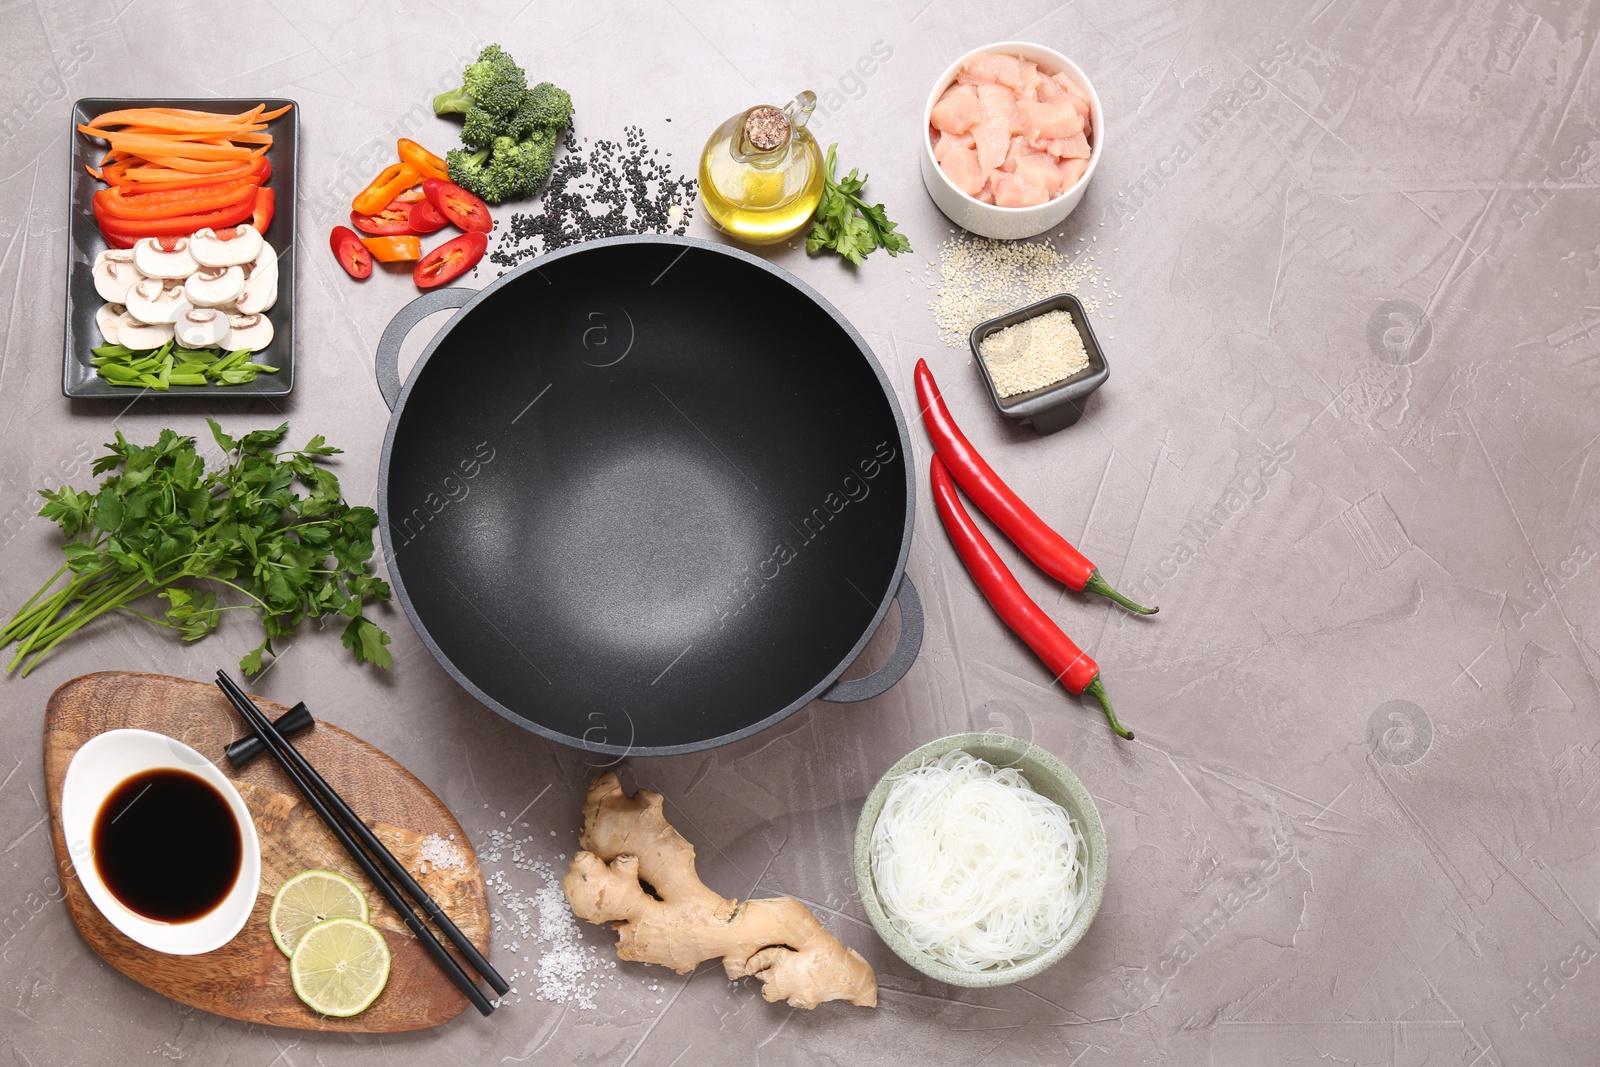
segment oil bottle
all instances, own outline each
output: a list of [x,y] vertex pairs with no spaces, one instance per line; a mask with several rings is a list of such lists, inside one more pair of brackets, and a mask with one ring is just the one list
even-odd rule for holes
[[716,130],[706,144],[699,166],[699,189],[707,216],[715,226],[741,241],[752,244],[772,244],[789,238],[808,223],[822,197],[824,160],[815,139],[805,127],[816,105],[816,95],[803,90],[783,110],[771,105],[758,105],[731,117]]

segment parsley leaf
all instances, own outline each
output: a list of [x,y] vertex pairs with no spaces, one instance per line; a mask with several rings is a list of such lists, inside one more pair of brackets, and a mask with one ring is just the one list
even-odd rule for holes
[[[389,635],[362,614],[368,603],[388,601],[390,586],[371,572],[377,514],[370,508],[349,506],[341,497],[337,476],[323,464],[339,451],[317,434],[300,451],[279,451],[289,426],[251,431],[236,439],[208,418],[212,437],[224,454],[223,466],[209,471],[192,438],[164,429],[151,446],[129,443],[120,432],[93,466],[95,475],[107,475],[95,490],[67,488],[42,491],[45,503],[40,513],[56,522],[66,536],[63,567],[0,630],[0,646],[19,644],[7,669],[28,673],[51,649],[99,616],[119,609],[178,632],[184,641],[200,640],[219,626],[223,611],[249,610],[259,618],[265,640],[240,660],[245,674],[259,673],[273,638],[294,632],[305,617],[348,616],[343,642],[360,659],[383,667],[390,663]],[[134,604],[153,595],[167,604],[164,614]]]
[[830,145],[826,153],[823,192],[806,245],[807,253],[815,253],[824,249],[834,251],[858,267],[876,248],[882,247],[892,256],[912,251],[908,238],[902,233],[896,232],[896,224],[888,219],[883,204],[870,205],[859,195],[868,177],[853,169],[842,179],[836,178],[836,145]]

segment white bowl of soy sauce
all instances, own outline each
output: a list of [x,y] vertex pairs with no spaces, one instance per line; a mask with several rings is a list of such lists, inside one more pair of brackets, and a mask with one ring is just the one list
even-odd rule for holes
[[147,948],[174,955],[198,955],[218,949],[236,937],[253,910],[260,883],[260,845],[251,816],[235,786],[200,752],[164,734],[138,729],[116,729],[99,734],[80,747],[69,764],[62,790],[62,825],[74,873],[92,902],[120,932]]

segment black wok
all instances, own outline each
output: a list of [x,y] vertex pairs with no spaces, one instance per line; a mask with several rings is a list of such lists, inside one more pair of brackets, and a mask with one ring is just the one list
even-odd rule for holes
[[[380,529],[397,597],[429,649],[462,686],[506,718],[562,743],[605,753],[665,754],[703,749],[741,738],[783,719],[814,699],[862,700],[885,691],[908,671],[922,640],[921,606],[904,570],[912,534],[914,495],[906,424],[884,373],[863,338],[820,295],[781,269],[738,250],[682,238],[624,236],[544,255],[481,290],[445,289],[423,295],[396,315],[378,347],[378,378],[392,409],[379,479]],[[890,661],[868,677],[839,682],[899,596],[901,641]],[[460,308],[428,345],[402,388],[396,368],[401,341],[422,318],[447,308]]]

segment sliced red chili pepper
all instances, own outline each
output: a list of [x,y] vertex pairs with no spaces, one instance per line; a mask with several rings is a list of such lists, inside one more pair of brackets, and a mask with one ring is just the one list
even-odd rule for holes
[[420,288],[429,289],[456,279],[479,262],[486,251],[488,237],[480,232],[470,232],[455,238],[435,248],[419,261],[413,272],[414,281]]
[[264,235],[270,227],[275,213],[275,191],[268,187],[260,187],[256,192],[253,208],[251,222],[255,229]]
[[396,195],[395,200],[407,204],[413,204],[425,199],[425,195],[420,185],[418,185],[403,191]]
[[448,181],[431,178],[422,183],[428,201],[453,224],[464,231],[489,233],[492,229],[493,221],[486,204],[478,197],[457,185]]
[[354,231],[344,226],[335,226],[331,232],[330,243],[333,252],[341,267],[354,278],[363,279],[371,276],[373,269],[373,258],[371,253],[362,243]]
[[351,225],[360,232],[377,236],[392,236],[412,234],[418,232],[413,229],[409,220],[411,205],[392,199],[388,204],[375,213],[365,214],[353,211],[350,214]]
[[448,224],[448,220],[425,197],[408,205],[408,221],[411,232],[424,235],[434,233]]
[[1098,667],[1026,593],[960,502],[950,470],[937,454],[931,461],[930,480],[936,508],[959,557],[988,601],[1008,627],[1024,641],[1071,694],[1089,693],[1101,703],[1110,726],[1119,736],[1131,740],[1134,734],[1121,726],[1106,695]]
[[228,208],[208,213],[180,215],[159,219],[125,219],[105,214],[97,201],[92,206],[102,234],[109,242],[126,240],[127,244],[113,244],[113,247],[131,247],[132,243],[143,237],[187,236],[199,229],[209,227],[215,229],[235,225],[250,219],[253,209],[253,198]]
[[1027,557],[1047,573],[1075,591],[1086,591],[1102,595],[1139,614],[1152,614],[1160,609],[1139,605],[1115,590],[1106,582],[1092,562],[1045,522],[1000,478],[962,432],[948,410],[925,359],[918,361],[915,370],[916,389],[924,423],[935,449],[960,487]]
[[392,235],[386,236],[360,237],[360,241],[371,253],[374,258],[381,262],[410,262],[418,260],[421,255],[420,239],[414,235]]

